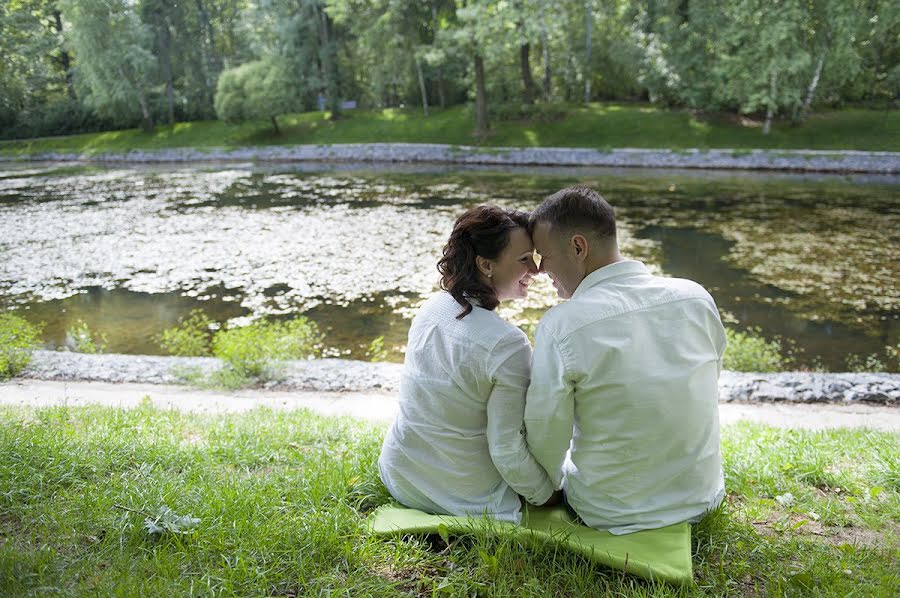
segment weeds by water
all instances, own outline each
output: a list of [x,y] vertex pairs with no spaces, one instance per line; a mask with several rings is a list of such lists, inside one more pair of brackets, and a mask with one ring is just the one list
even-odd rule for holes
[[204,387],[238,388],[250,384],[270,381],[278,378],[284,361],[317,357],[321,355],[323,336],[314,322],[302,316],[286,321],[259,321],[243,327],[229,327],[214,331],[215,326],[212,320],[200,310],[194,310],[176,326],[163,331],[159,338],[160,346],[170,354],[182,356],[202,356],[211,355],[223,360],[224,368],[208,374],[197,368],[183,368],[176,372],[177,376],[191,384]]
[[32,351],[39,345],[41,333],[41,326],[35,325],[20,317],[10,313],[0,313],[0,381],[8,379],[17,375],[27,366],[31,359]]
[[74,324],[67,329],[66,336],[66,347],[70,350],[74,352],[89,354],[94,354],[103,353],[106,348],[108,340],[105,334],[96,332],[89,327],[87,323],[79,318]]
[[[548,543],[536,548],[482,533],[451,539],[405,537],[385,541],[366,534],[365,519],[374,507],[391,501],[377,476],[376,463],[384,428],[348,419],[326,419],[305,411],[279,412],[260,410],[241,415],[186,415],[145,406],[129,411],[107,408],[0,409],[0,571],[0,596],[74,595],[365,596],[598,596],[845,595],[894,596],[899,592],[900,477],[897,434],[856,431],[812,432],[788,431],[747,424],[723,429],[723,450],[728,496],[723,508],[694,528],[692,542],[696,586],[680,591],[610,571]],[[150,515],[164,531],[153,534],[146,524]]]

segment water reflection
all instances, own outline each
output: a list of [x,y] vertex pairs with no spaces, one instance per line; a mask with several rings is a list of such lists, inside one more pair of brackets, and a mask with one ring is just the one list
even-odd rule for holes
[[106,351],[116,353],[145,354],[162,354],[155,338],[161,331],[175,325],[193,309],[203,309],[214,319],[220,322],[248,314],[249,310],[240,306],[239,302],[221,299],[233,293],[224,289],[210,289],[210,293],[202,299],[175,293],[146,294],[122,289],[108,289],[90,286],[82,292],[64,299],[32,302],[18,307],[17,313],[31,321],[44,323],[44,340],[48,348],[65,348],[67,344],[67,331],[83,321],[93,333],[106,336]]

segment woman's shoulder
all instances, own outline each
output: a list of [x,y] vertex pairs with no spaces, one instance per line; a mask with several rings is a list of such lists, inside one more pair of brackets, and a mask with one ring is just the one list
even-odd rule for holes
[[525,338],[527,343],[527,338],[519,328],[501,317],[494,311],[488,310],[472,302],[472,311],[460,320],[456,317],[465,309],[446,291],[440,291],[425,301],[416,316],[431,321],[452,334],[472,339],[480,344],[493,345],[502,340]]

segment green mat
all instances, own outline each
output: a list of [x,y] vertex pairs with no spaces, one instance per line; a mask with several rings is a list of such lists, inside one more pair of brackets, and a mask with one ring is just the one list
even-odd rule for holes
[[370,531],[376,535],[387,536],[402,534],[439,534],[439,526],[445,525],[444,532],[450,534],[463,534],[488,527],[497,534],[508,534],[529,542],[538,542],[549,539],[599,564],[652,580],[660,580],[676,585],[692,584],[692,571],[690,525],[685,523],[618,536],[605,531],[600,531],[575,523],[563,507],[540,508],[531,506],[523,513],[522,526],[480,518],[434,515],[398,506],[386,505],[377,509],[368,520]]

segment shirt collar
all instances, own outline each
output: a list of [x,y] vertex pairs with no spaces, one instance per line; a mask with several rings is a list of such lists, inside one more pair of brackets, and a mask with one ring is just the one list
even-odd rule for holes
[[573,293],[572,298],[592,287],[597,285],[606,280],[616,277],[633,274],[650,274],[649,270],[642,262],[635,260],[622,260],[608,265],[598,269],[587,275],[581,282]]

